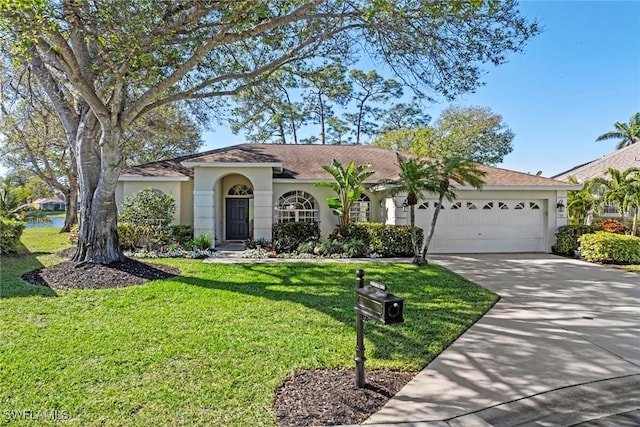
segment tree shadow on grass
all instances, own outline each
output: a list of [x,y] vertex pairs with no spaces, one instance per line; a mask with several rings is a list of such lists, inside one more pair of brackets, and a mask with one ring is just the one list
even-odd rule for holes
[[17,252],[15,253],[0,256],[0,299],[19,297],[29,297],[34,296],[53,297],[58,295],[51,287],[41,286],[36,286],[29,283],[21,278],[22,275],[30,271],[36,270],[44,267],[37,257],[41,255],[49,255],[52,253],[46,252],[29,252],[27,248],[21,242],[17,248]]
[[[405,299],[404,310],[405,323],[397,325],[382,325],[370,320],[365,324],[365,336],[368,341],[367,354],[381,360],[395,360],[400,358],[405,362],[415,363],[415,368],[422,368],[427,364],[478,319],[496,301],[491,296],[480,291],[478,287],[462,278],[449,282],[438,277],[444,274],[451,278],[450,273],[438,267],[418,268],[411,266],[353,264],[353,274],[345,278],[344,268],[335,268],[330,264],[292,264],[279,264],[277,268],[268,268],[269,264],[237,264],[252,274],[263,274],[276,279],[274,283],[250,283],[227,281],[211,281],[183,275],[175,279],[184,283],[205,288],[224,290],[268,299],[274,301],[289,301],[323,313],[354,329],[354,346],[356,318],[353,308],[355,301],[355,272],[359,267],[372,274],[365,276],[366,285],[371,280],[386,282],[390,287],[389,291]],[[430,279],[444,283],[436,286],[430,285]],[[294,288],[303,287],[304,292]]]

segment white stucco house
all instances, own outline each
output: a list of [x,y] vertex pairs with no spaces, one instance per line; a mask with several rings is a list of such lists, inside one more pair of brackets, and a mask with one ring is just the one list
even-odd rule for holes
[[[370,163],[375,172],[365,183],[366,191],[353,209],[352,216],[359,221],[369,221],[406,225],[409,219],[404,197],[390,197],[379,183],[383,180],[397,179],[399,170],[396,153],[390,150],[363,145],[298,145],[242,144],[125,169],[121,174],[116,193],[116,201],[120,206],[125,197],[146,187],[150,187],[174,196],[176,203],[175,224],[193,225],[195,236],[206,233],[215,237],[215,243],[251,238],[271,238],[273,223],[318,220],[323,236],[329,235],[338,222],[325,200],[334,195],[330,189],[313,185],[333,178],[321,166],[330,164],[334,158],[346,166],[351,160],[357,164]],[[484,186],[481,191],[465,186],[456,187],[457,200],[443,203],[430,253],[495,252],[550,252],[557,226],[566,224],[566,193],[580,187],[548,178],[493,167],[481,166],[486,173]],[[427,230],[436,202],[435,198],[421,201],[416,212],[417,224]]]

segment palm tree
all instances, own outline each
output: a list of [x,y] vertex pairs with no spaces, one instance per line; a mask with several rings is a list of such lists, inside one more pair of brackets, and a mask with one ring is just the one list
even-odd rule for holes
[[406,194],[406,204],[409,208],[411,236],[414,253],[413,264],[421,264],[420,247],[421,242],[417,241],[417,236],[415,222],[415,207],[420,199],[424,199],[424,194],[428,192],[436,192],[436,186],[432,178],[434,172],[433,168],[427,164],[426,160],[416,157],[403,158],[398,152],[397,155],[398,164],[400,168],[399,179],[394,181],[388,181],[392,186],[388,193],[392,196],[396,196],[400,194]]
[[376,171],[366,170],[372,165],[366,164],[355,166],[354,162],[350,162],[346,169],[343,166],[338,160],[333,159],[331,165],[321,166],[334,177],[334,181],[321,182],[316,184],[317,187],[328,187],[334,190],[338,196],[327,199],[328,205],[339,218],[340,224],[347,224],[351,221],[350,214],[352,204],[358,200],[364,189],[362,183]]
[[617,146],[617,150],[623,148],[632,144],[640,142],[640,111],[631,116],[628,124],[617,122],[614,123],[615,130],[607,132],[599,136],[595,141],[601,141],[615,139],[620,140]]
[[630,209],[634,204],[633,195],[637,175],[640,173],[640,168],[629,168],[624,171],[609,167],[605,172],[611,177],[610,179],[602,178],[597,178],[593,180],[594,184],[601,186],[602,190],[602,201],[609,204],[615,204],[619,214],[621,215],[621,223],[626,224],[625,218]]
[[[568,196],[567,209],[570,223],[578,225],[585,224],[589,225],[592,213],[597,213],[600,208],[600,202],[598,198],[593,192],[594,185],[592,181],[585,181],[582,189],[578,191],[569,191]],[[575,184],[579,184],[576,178],[570,175],[569,179],[570,183]]]
[[423,245],[421,257],[421,264],[426,264],[426,254],[429,248],[435,229],[442,203],[445,198],[449,201],[453,201],[456,198],[455,187],[454,183],[461,185],[469,185],[476,189],[481,189],[486,172],[480,170],[478,164],[465,157],[457,155],[449,156],[431,162],[428,169],[432,172],[430,188],[436,187],[431,191],[438,195],[438,202],[431,221],[430,229]]

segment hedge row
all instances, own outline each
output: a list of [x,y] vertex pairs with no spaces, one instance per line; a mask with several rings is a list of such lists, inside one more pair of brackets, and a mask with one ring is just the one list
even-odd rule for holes
[[556,233],[556,244],[552,248],[552,252],[561,255],[573,255],[575,251],[579,249],[580,244],[579,239],[582,235],[587,234],[594,233],[602,229],[596,225],[565,225],[559,227]]
[[623,235],[615,233],[601,231],[593,234],[584,234],[579,239],[580,244],[579,249],[583,257],[590,262],[597,262],[613,264],[640,264],[640,238],[633,236]]
[[[385,257],[406,256],[413,256],[414,254],[411,239],[411,227],[402,225],[390,225],[378,223],[357,223],[353,224],[339,225],[329,238],[336,240],[355,240],[363,242],[369,249],[370,254],[377,254]],[[418,244],[421,247],[423,240],[423,230],[418,227],[416,229]]]

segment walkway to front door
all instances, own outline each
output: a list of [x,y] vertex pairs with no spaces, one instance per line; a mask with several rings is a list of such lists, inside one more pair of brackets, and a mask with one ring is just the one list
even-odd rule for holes
[[249,199],[243,198],[226,198],[226,240],[243,240],[249,238]]

